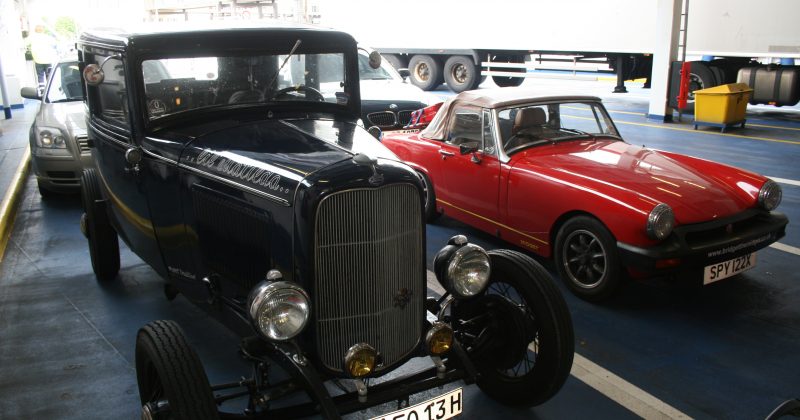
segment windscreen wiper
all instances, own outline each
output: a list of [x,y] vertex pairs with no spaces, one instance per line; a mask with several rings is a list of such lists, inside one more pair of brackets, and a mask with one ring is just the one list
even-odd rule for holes
[[302,41],[298,39],[281,65],[274,75],[272,79],[268,85],[266,85],[268,90],[270,88],[277,78],[279,74],[284,67],[288,61],[293,55],[297,48],[301,45]]

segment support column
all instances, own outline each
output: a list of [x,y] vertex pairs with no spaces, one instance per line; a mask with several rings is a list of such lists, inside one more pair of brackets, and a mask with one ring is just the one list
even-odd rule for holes
[[625,79],[625,70],[627,62],[627,56],[621,54],[616,57],[616,64],[617,84],[614,89],[613,93],[628,93],[624,83]]
[[670,62],[677,60],[678,46],[680,32],[682,0],[657,0],[657,9],[655,47],[653,57],[650,98],[648,118],[664,121],[672,121],[673,109],[668,106],[670,71]]

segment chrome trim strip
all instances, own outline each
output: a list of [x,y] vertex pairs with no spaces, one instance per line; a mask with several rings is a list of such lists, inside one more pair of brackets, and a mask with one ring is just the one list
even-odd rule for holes
[[264,192],[246,185],[233,181],[229,179],[212,174],[187,165],[182,163],[177,163],[177,166],[181,169],[183,169],[205,178],[224,183],[234,187],[242,189],[250,193],[275,202],[286,207],[290,207],[291,203],[287,200]]
[[178,165],[178,162],[174,160],[166,158],[162,156],[143,148],[143,152],[150,157],[173,165]]

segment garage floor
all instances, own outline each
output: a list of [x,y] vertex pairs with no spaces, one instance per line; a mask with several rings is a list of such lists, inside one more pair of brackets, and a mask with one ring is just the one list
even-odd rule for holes
[[[756,268],[742,275],[704,288],[660,280],[629,284],[618,297],[603,305],[592,305],[574,297],[561,287],[572,313],[576,334],[576,358],[573,373],[560,393],[545,405],[526,410],[503,408],[482,395],[474,385],[465,388],[464,418],[658,418],[687,416],[697,418],[764,418],[780,401],[800,397],[800,279],[797,269],[800,257],[800,174],[800,110],[756,107],[749,110],[747,127],[722,134],[710,128],[694,131],[690,123],[666,124],[646,120],[647,91],[629,84],[630,94],[611,95],[612,83],[530,79],[525,84],[548,94],[555,92],[602,95],[626,141],[716,160],[765,174],[780,182],[784,193],[781,209],[792,221],[780,245],[760,251]],[[34,179],[29,177],[4,261],[0,267],[0,418],[139,418],[139,405],[133,361],[135,333],[140,326],[154,319],[174,319],[182,325],[204,362],[212,382],[227,382],[248,373],[248,366],[235,357],[237,338],[181,297],[170,303],[164,298],[159,277],[123,246],[121,276],[111,284],[99,285],[92,275],[86,242],[79,232],[80,201],[75,196],[41,200]],[[450,236],[460,232],[490,249],[508,245],[445,217],[428,226],[429,261]],[[390,405],[351,416],[362,419],[392,410]],[[412,397],[412,404],[444,391],[436,390]]]

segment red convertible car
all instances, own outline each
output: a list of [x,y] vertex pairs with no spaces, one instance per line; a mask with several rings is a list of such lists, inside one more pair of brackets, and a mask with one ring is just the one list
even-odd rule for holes
[[430,220],[443,213],[536,253],[554,259],[562,280],[577,295],[588,300],[600,300],[613,294],[625,276],[636,278],[664,274],[690,275],[707,284],[741,273],[756,265],[756,252],[783,237],[788,220],[783,214],[772,211],[779,205],[782,193],[779,185],[764,176],[707,160],[633,145],[623,141],[599,98],[582,96],[541,97],[524,89],[508,88],[463,92],[443,104],[417,111],[412,124],[426,127],[420,132],[384,133],[382,142],[416,170],[427,186],[426,216]]

